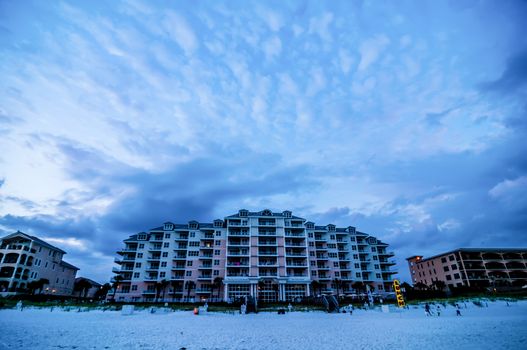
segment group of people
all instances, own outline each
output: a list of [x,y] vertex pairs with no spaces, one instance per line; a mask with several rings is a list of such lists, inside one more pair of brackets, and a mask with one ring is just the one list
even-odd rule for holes
[[[428,316],[433,316],[433,314],[430,306],[427,302],[425,305],[425,315]],[[455,305],[456,311],[456,316],[462,316],[461,314],[461,310],[459,304],[456,303]],[[439,316],[441,315],[441,308],[439,304],[436,309],[436,313],[438,317]]]

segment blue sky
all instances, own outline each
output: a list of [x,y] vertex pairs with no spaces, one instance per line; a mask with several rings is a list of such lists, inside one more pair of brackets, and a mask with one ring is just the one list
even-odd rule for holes
[[527,6],[526,1],[259,1],[109,1],[0,1],[0,233],[7,234],[18,229],[42,237],[68,251],[67,259],[81,268],[80,275],[108,281],[115,251],[127,236],[167,221],[210,220],[231,214],[240,208],[288,210],[322,224],[353,225],[393,245],[402,279],[409,279],[405,258],[414,254],[430,255],[459,247],[527,247]]

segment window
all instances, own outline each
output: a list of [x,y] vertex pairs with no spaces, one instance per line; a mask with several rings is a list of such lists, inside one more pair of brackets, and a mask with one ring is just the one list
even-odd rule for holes
[[138,286],[136,285],[132,285],[131,288],[132,291],[136,291]]
[[213,273],[214,276],[218,276],[219,274],[219,270],[214,270]]
[[459,279],[460,277],[459,273],[455,273],[454,276],[455,279]]
[[143,253],[138,253],[137,256],[137,258],[143,258]]
[[376,252],[376,248],[374,247],[372,247],[371,250],[372,252]]
[[189,251],[188,254],[188,256],[199,256],[199,251]]
[[59,278],[57,278],[56,281],[57,285],[59,282]]
[[312,276],[317,276],[317,271],[311,271]]
[[446,279],[449,281],[453,279],[452,278],[451,275],[446,275]]
[[353,245],[352,246],[352,250],[356,251],[357,250],[357,246]]
[[187,266],[189,266],[189,267],[193,265],[193,261],[187,261]]
[[359,263],[355,263],[354,266],[356,268],[360,268],[360,264]]
[[165,239],[170,239],[171,235],[170,233],[165,233],[165,237],[164,235]]
[[311,266],[315,266],[316,264],[316,262],[315,261],[311,261]]
[[340,272],[336,271],[335,273],[335,277],[340,277]]
[[330,243],[327,245],[329,249],[336,249],[336,244],[332,243]]
[[214,255],[220,255],[221,253],[221,251],[219,250],[214,250]]
[[372,259],[377,261],[378,260],[378,256],[376,255],[375,255],[372,257],[374,258]]
[[315,252],[314,251],[310,251],[310,256],[314,257],[315,256]]
[[380,279],[381,278],[381,274],[377,273],[376,274],[376,278]]
[[160,272],[160,278],[164,278],[166,276],[166,272]]
[[449,261],[454,261],[455,259],[456,258],[452,255],[449,256]]
[[353,259],[358,259],[358,257],[359,259],[358,254],[353,254]]
[[165,242],[163,245],[164,248],[169,248],[169,242]]
[[445,272],[448,271],[449,271],[449,267],[448,266],[444,266],[443,268]]
[[199,241],[191,241],[193,242],[189,242],[189,246],[192,247],[198,247],[200,245]]
[[186,271],[186,276],[188,277],[192,276],[192,271]]
[[441,257],[441,261],[442,263],[446,263],[447,261],[447,260],[444,256],[442,259]]
[[161,262],[161,267],[166,267],[167,266],[167,262]]
[[335,235],[330,235],[330,239],[333,240],[335,240]]
[[48,262],[45,263],[45,268],[49,267],[48,266]]
[[328,253],[328,256],[331,258],[337,258],[338,256],[338,254],[336,253]]
[[355,242],[356,240],[356,239],[353,235],[351,238],[350,236],[350,241]]
[[55,264],[52,265],[52,270],[55,270]]
[[138,240],[146,240],[147,236],[146,234],[139,234],[138,236]]
[[335,267],[339,267],[339,262],[333,262],[333,266]]
[[361,278],[361,273],[359,272],[357,272],[356,275],[357,278]]
[[215,243],[216,246],[220,246],[221,244],[221,240],[216,240]]
[[309,238],[313,238],[313,233],[311,232],[309,232],[308,235]]
[[195,232],[190,232],[190,236],[189,234],[190,237],[195,237]]
[[133,277],[135,278],[139,278],[140,277],[140,273],[139,272],[135,272]]
[[141,268],[141,265],[143,265],[139,262],[138,261],[135,265],[136,268]]
[[374,269],[379,269],[379,265],[378,264],[374,264]]
[[220,264],[220,260],[214,260],[214,265],[217,266]]
[[168,252],[163,252],[162,255],[162,257],[168,257]]
[[314,247],[314,242],[310,241],[309,243],[309,247]]
[[144,244],[139,244],[138,247],[140,249],[144,249]]
[[451,267],[452,270],[457,270],[457,265],[456,264],[452,264]]

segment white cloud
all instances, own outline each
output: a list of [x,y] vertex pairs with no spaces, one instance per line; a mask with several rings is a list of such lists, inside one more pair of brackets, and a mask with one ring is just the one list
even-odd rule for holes
[[187,22],[185,18],[176,13],[172,11],[168,11],[165,15],[165,17],[162,23],[163,27],[171,38],[184,50],[187,55],[192,54],[198,47],[198,42],[194,33],[191,27]]
[[352,56],[351,56],[347,50],[345,50],[341,49],[340,51],[339,49],[339,59],[340,67],[343,73],[345,74],[349,73],[352,65],[354,61]]
[[372,64],[377,60],[383,50],[388,46],[390,42],[389,38],[385,35],[378,35],[362,42],[359,47],[359,51],[361,55],[361,59],[358,68],[359,71],[364,71]]
[[449,231],[453,231],[458,229],[462,225],[457,220],[453,219],[449,219],[438,225],[437,226],[438,231],[442,232]]
[[270,10],[268,9],[261,9],[259,12],[260,15],[272,31],[275,32],[279,31],[283,25],[284,25],[282,16],[278,13]]
[[311,18],[309,25],[309,34],[318,34],[322,40],[327,41],[331,41],[332,39],[329,29],[330,24],[333,22],[334,17],[333,13],[327,12],[318,17]]
[[265,54],[267,60],[272,60],[274,57],[279,56],[282,50],[282,45],[281,40],[277,37],[276,36],[272,38],[263,43],[263,50]]

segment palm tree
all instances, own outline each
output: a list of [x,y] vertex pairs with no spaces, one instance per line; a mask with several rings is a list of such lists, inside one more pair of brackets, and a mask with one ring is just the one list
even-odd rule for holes
[[114,291],[112,299],[115,301],[115,298],[118,287],[123,280],[123,277],[120,275],[116,275],[114,278],[114,282],[112,286]]
[[106,297],[107,293],[111,290],[111,285],[108,283],[106,283],[98,289],[95,294],[95,299],[100,300]]
[[81,297],[86,298],[89,290],[92,286],[92,284],[87,280],[83,278],[77,281],[74,286],[74,290],[78,291],[79,293],[79,297]]
[[185,282],[185,287],[187,290],[187,301],[189,301],[190,295],[191,290],[195,288],[195,282],[189,280]]
[[439,291],[443,291],[446,287],[446,283],[444,281],[440,280],[435,280],[437,281],[433,281],[432,284],[436,290],[437,289]]
[[361,292],[364,290],[365,286],[363,282],[357,281],[352,284],[352,288],[356,290],[356,291],[360,293]]
[[420,290],[424,290],[428,289],[428,286],[425,284],[421,282],[419,282],[414,285],[415,288]]
[[334,284],[337,291],[337,300],[339,299],[340,295],[340,290],[342,286],[342,280],[341,280],[337,278],[336,277],[333,281]]
[[166,287],[168,286],[169,282],[165,279],[164,279],[159,282],[156,283],[156,302],[157,302],[162,291],[163,298],[161,299],[164,301]]
[[176,293],[176,290],[180,289],[181,285],[181,283],[182,282],[173,280],[173,281],[170,282],[171,286],[173,290],[172,296],[174,301]]
[[[212,286],[217,288],[218,289],[218,293],[217,296],[218,300],[220,299],[221,289],[221,288],[223,284],[223,278],[221,277],[216,277],[213,282]],[[211,289],[211,293],[212,295],[212,291]]]
[[320,295],[321,293],[321,284],[317,280],[313,280],[311,283],[311,286],[313,294],[316,294],[317,289],[318,290]]

